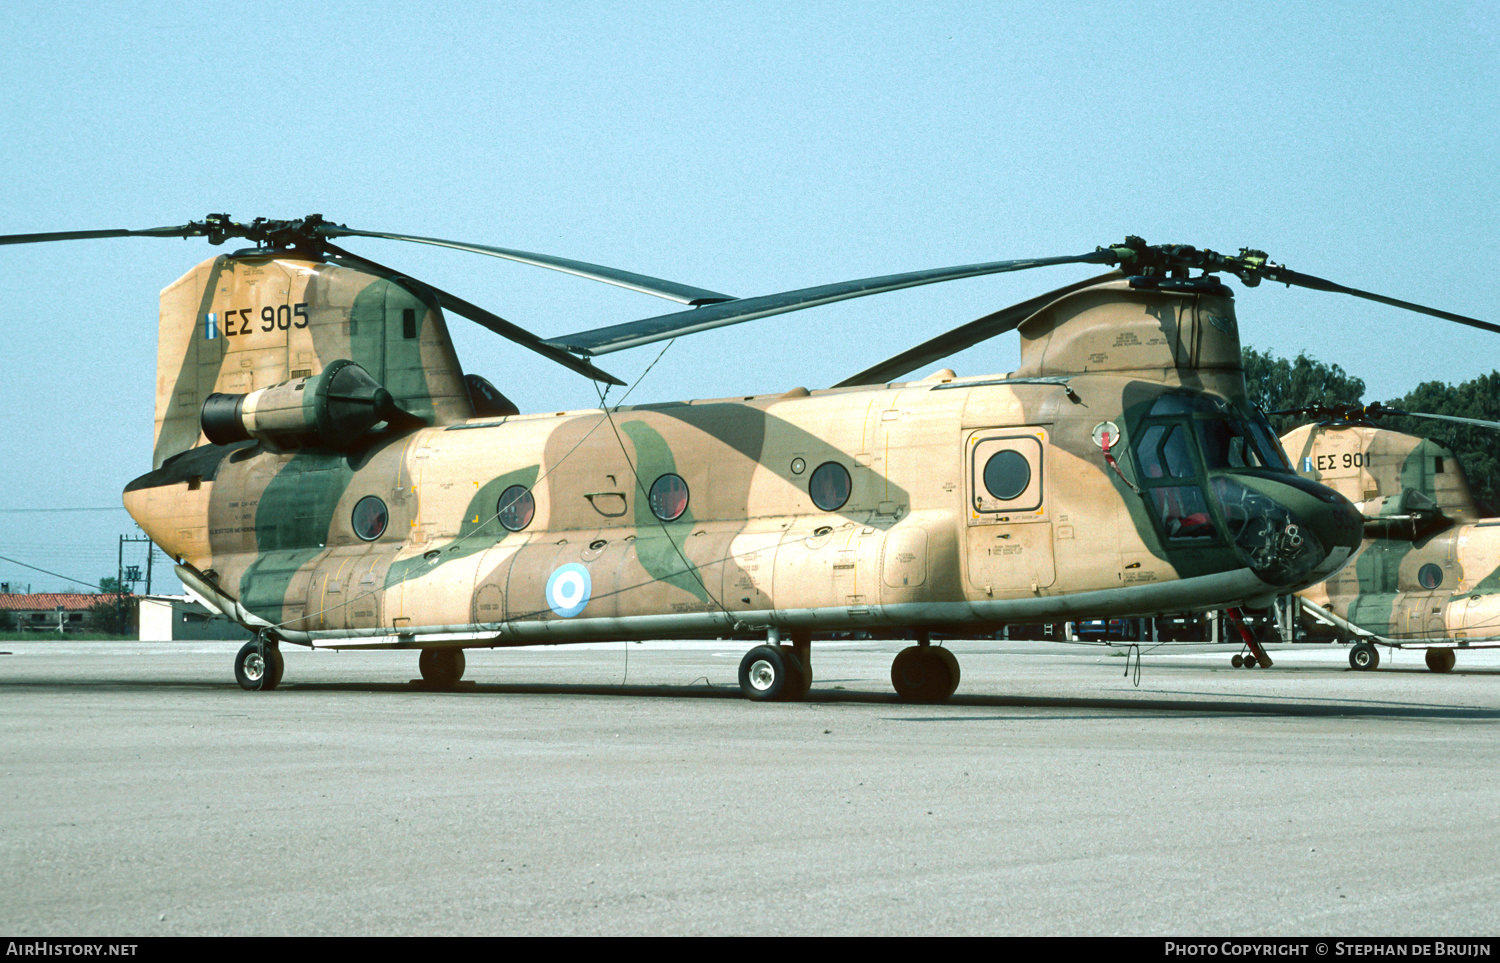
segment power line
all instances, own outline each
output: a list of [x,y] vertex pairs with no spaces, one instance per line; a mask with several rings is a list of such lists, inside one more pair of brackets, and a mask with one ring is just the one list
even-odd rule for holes
[[10,508],[0,509],[0,513],[8,514],[35,513],[79,512],[126,511],[122,506],[104,506],[102,507],[74,507],[52,508]]
[[88,580],[76,579],[66,575],[37,567],[6,556],[0,555],[0,560],[7,561],[25,568],[51,575],[72,583],[91,587],[99,591],[103,591],[101,586]]

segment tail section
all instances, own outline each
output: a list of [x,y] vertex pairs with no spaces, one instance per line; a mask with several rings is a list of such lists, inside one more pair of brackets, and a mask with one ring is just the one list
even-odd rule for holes
[[1424,505],[1454,521],[1480,517],[1464,473],[1450,450],[1430,440],[1366,425],[1344,426],[1309,425],[1298,428],[1282,437],[1283,445],[1299,473],[1335,490],[1357,504],[1369,519],[1391,514],[1407,514]]
[[353,361],[389,392],[399,410],[428,424],[452,424],[474,416],[472,403],[440,307],[421,287],[397,275],[352,268],[299,255],[252,252],[213,258],[198,265],[161,292],[153,467],[160,467],[169,457],[206,443],[200,413],[210,393],[241,395],[296,379],[314,377],[338,360]]

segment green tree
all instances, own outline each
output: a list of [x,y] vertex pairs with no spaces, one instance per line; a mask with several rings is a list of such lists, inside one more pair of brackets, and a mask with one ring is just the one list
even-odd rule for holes
[[[1428,438],[1452,450],[1460,462],[1475,497],[1485,504],[1480,506],[1489,514],[1494,514],[1500,503],[1500,430],[1455,424],[1431,419],[1407,418],[1388,418],[1382,423],[1384,427]],[[1500,421],[1500,370],[1456,386],[1434,381],[1420,384],[1405,396],[1386,402],[1392,407],[1413,412]]]
[[1259,352],[1245,345],[1242,354],[1248,398],[1265,410],[1277,434],[1282,434],[1307,421],[1306,416],[1286,415],[1268,415],[1275,411],[1319,405],[1358,404],[1366,390],[1363,380],[1348,374],[1337,365],[1329,365],[1311,358],[1304,351],[1294,361],[1272,356],[1269,351]]
[[[1328,365],[1302,353],[1292,362],[1246,346],[1242,352],[1248,398],[1268,412],[1319,405],[1359,404],[1365,389],[1363,380],[1348,374],[1337,365]],[[1384,428],[1429,439],[1453,450],[1483,511],[1493,515],[1500,509],[1500,431],[1421,418],[1384,418],[1378,424]],[[1455,386],[1436,381],[1423,383],[1403,397],[1385,402],[1391,407],[1407,411],[1500,421],[1500,370]],[[1305,415],[1268,416],[1278,435],[1309,421]]]
[[90,607],[86,618],[91,630],[109,635],[122,635],[126,633],[137,602],[115,576],[100,577],[98,584],[100,591],[105,597]]

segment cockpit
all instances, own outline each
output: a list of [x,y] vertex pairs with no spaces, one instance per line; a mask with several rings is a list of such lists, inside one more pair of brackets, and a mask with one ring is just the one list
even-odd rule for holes
[[[1326,515],[1321,509],[1302,505],[1310,497],[1324,503],[1333,493],[1318,486],[1302,485],[1263,414],[1247,404],[1208,394],[1170,392],[1157,398],[1137,425],[1133,449],[1142,493],[1166,546],[1185,549],[1233,545],[1253,570],[1270,582],[1294,582],[1325,561],[1333,545],[1320,538],[1302,515]],[[1346,541],[1342,530],[1334,540]]]

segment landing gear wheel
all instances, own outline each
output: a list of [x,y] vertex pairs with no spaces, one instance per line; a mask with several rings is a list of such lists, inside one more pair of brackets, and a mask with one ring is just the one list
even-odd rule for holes
[[908,701],[932,703],[945,701],[957,688],[959,677],[957,660],[948,650],[929,646],[909,646],[901,651],[893,661],[891,671],[892,684],[900,698]]
[[1368,642],[1362,642],[1357,644],[1351,649],[1349,657],[1350,664],[1353,669],[1364,671],[1374,670],[1378,667],[1380,659],[1378,651],[1374,645]]
[[1254,655],[1246,655],[1243,660],[1243,667],[1249,669],[1255,669],[1259,663]]
[[782,645],[780,648],[790,670],[795,669],[797,684],[793,693],[785,698],[799,701],[806,697],[810,689],[813,679],[810,667],[802,664],[801,660],[795,655],[795,647],[790,645]]
[[1245,661],[1243,655],[1239,653],[1236,653],[1231,660],[1232,667],[1237,668],[1243,667]]
[[1438,648],[1431,648],[1426,651],[1425,658],[1427,666],[1431,671],[1438,673],[1446,673],[1452,670],[1456,662],[1456,655],[1452,649]]
[[235,675],[237,683],[246,691],[269,691],[276,688],[284,675],[284,660],[275,641],[256,639],[245,644],[238,652],[235,662]]
[[947,668],[950,674],[950,684],[943,698],[951,697],[959,686],[961,676],[960,667],[955,655],[949,649],[941,647],[931,647],[932,651]]
[[745,696],[754,701],[786,701],[799,699],[807,687],[800,666],[789,646],[762,645],[751,649],[741,661],[738,676],[741,689]]
[[464,672],[466,662],[462,649],[452,648],[423,648],[419,657],[419,669],[424,682],[434,687],[448,688],[457,684]]

